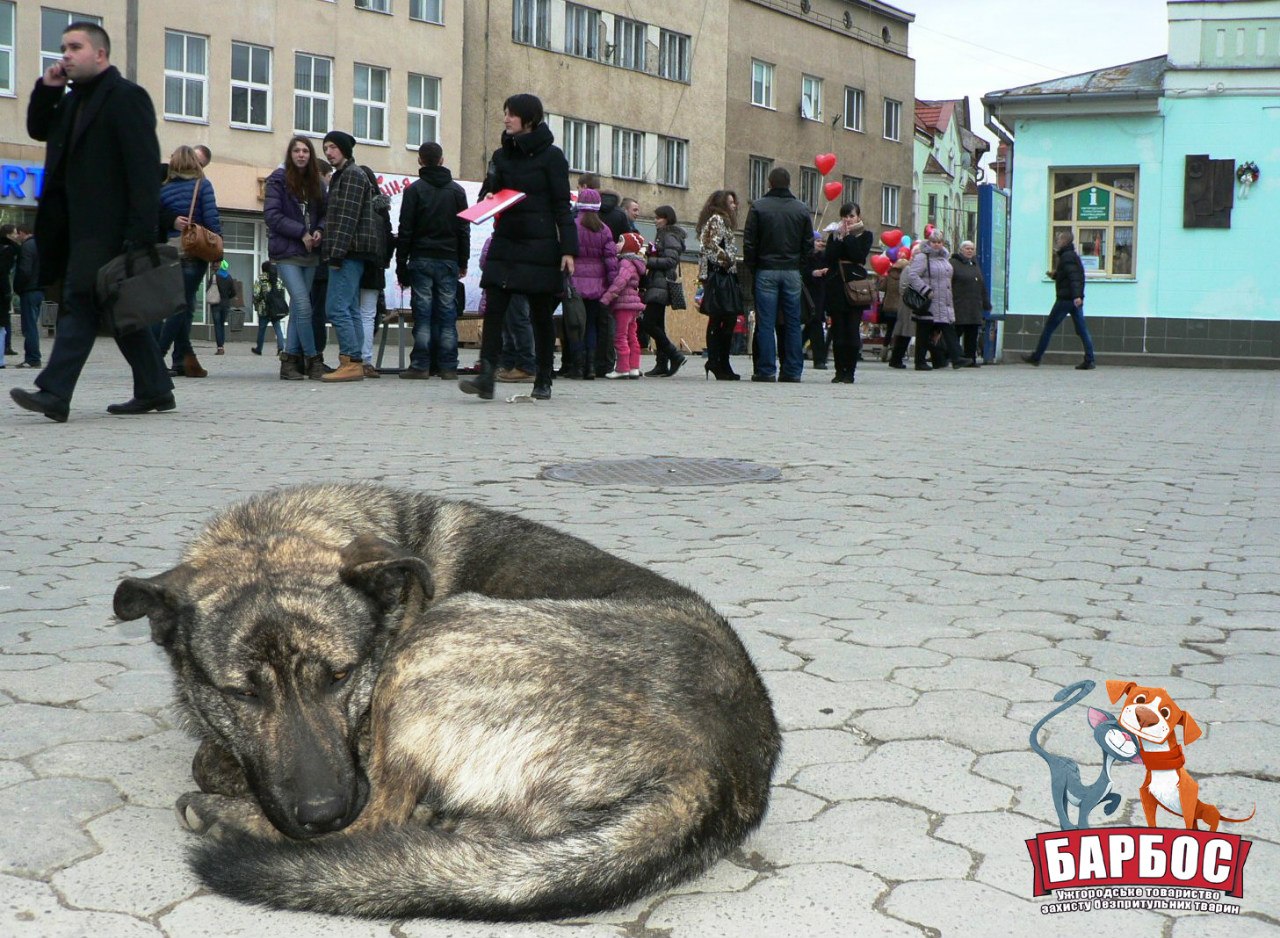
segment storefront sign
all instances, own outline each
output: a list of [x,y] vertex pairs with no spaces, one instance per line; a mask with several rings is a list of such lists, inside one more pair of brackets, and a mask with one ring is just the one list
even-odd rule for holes
[[1110,207],[1110,192],[1097,186],[1092,186],[1081,191],[1077,195],[1077,221],[1104,221],[1109,219]]
[[40,194],[43,180],[43,165],[33,163],[3,162],[0,166],[0,204],[19,205],[35,205]]

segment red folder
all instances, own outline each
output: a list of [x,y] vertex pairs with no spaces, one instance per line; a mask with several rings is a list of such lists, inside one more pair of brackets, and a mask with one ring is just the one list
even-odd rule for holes
[[524,193],[510,189],[504,189],[477,203],[458,213],[458,216],[474,224],[479,224],[521,201],[526,197]]

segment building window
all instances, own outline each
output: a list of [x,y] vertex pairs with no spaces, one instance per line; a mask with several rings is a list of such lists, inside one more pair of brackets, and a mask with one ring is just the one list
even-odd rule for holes
[[439,142],[440,78],[410,73],[408,77],[408,127],[406,139],[407,146],[414,149],[427,142]]
[[664,78],[684,82],[690,82],[690,36],[663,29],[660,34],[659,53],[659,75]]
[[644,172],[644,133],[616,128],[613,133],[613,158],[612,175],[617,178],[632,179],[642,179]]
[[645,24],[634,20],[616,17],[614,27],[614,62],[620,67],[644,72],[646,63],[646,42],[647,28]]
[[927,198],[926,222],[932,224],[937,225],[938,221],[938,194],[930,193]]
[[15,84],[15,70],[14,57],[16,20],[15,13],[15,4],[9,0],[3,0],[0,4],[0,95],[13,95]]
[[102,17],[94,15],[41,7],[41,55],[40,70],[41,74],[51,65],[62,60],[61,37],[67,26],[74,22],[90,22],[102,26]]
[[388,69],[360,64],[355,64],[354,69],[353,120],[353,136],[360,142],[385,144],[387,140],[386,131],[386,117],[388,102]]
[[846,202],[852,202],[860,205],[862,196],[861,190],[862,182],[861,178],[846,175],[842,177],[843,193],[843,200]]
[[751,101],[753,105],[769,108],[774,108],[773,100],[774,66],[757,60],[752,60],[752,76]]
[[578,172],[598,172],[598,124],[565,118],[563,138],[564,150],[570,171]]
[[901,112],[902,108],[901,102],[885,99],[884,104],[884,138],[888,140],[899,141],[900,137]]
[[1112,168],[1051,170],[1052,216],[1049,244],[1050,264],[1054,261],[1053,244],[1058,234],[1065,232],[1072,234],[1087,277],[1129,277],[1135,275],[1137,168]]
[[269,129],[271,121],[271,87],[272,55],[270,48],[232,41],[231,89],[231,126],[259,129]]
[[360,9],[383,13],[391,14],[391,0],[355,0],[355,8]]
[[331,59],[297,52],[295,56],[294,103],[294,130],[299,133],[319,135],[325,134],[331,129],[330,118],[332,111],[332,73],[333,63]]
[[664,185],[683,188],[688,188],[688,141],[675,138],[662,138],[660,152],[661,157],[659,169],[660,182]]
[[800,200],[807,205],[811,213],[816,213],[819,207],[818,203],[821,180],[821,176],[815,168],[800,167]]
[[865,96],[863,90],[845,87],[844,124],[845,129],[860,132],[864,131],[864,118]]
[[207,37],[166,30],[165,35],[165,80],[164,113],[167,119],[205,121],[207,112]]
[[600,61],[600,30],[601,20],[599,11],[572,3],[565,3],[565,52],[571,55]]
[[443,0],[410,0],[410,19],[436,24],[443,24]]
[[822,121],[822,79],[805,75],[802,76],[800,109],[802,117],[807,120]]
[[900,186],[883,185],[882,190],[882,224],[896,226],[899,222]]
[[773,165],[773,159],[753,156],[749,160],[749,198],[752,202],[764,196],[768,189],[768,177]]
[[513,41],[545,48],[550,48],[549,26],[550,22],[550,0],[513,0]]

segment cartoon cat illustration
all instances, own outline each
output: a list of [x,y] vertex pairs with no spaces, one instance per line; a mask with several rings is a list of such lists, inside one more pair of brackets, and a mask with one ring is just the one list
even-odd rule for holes
[[[1119,762],[1142,764],[1137,741],[1112,715],[1092,707],[1088,708],[1087,718],[1103,757],[1102,768],[1096,781],[1089,785],[1082,783],[1079,767],[1072,759],[1047,752],[1037,741],[1038,734],[1051,719],[1085,698],[1097,686],[1093,680],[1085,680],[1065,687],[1054,696],[1054,701],[1066,701],[1035,724],[1030,734],[1030,747],[1045,760],[1050,770],[1052,799],[1062,830],[1085,829],[1089,827],[1089,815],[1100,803],[1106,815],[1110,816],[1116,811],[1122,799],[1120,795],[1111,791],[1110,769]],[[1070,807],[1077,807],[1077,821],[1072,823],[1068,814]]]

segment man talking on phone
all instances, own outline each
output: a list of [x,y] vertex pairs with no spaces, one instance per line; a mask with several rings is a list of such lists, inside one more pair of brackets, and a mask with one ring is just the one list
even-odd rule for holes
[[[110,62],[110,37],[97,23],[73,22],[62,32],[62,58],[47,69],[34,88],[26,116],[29,136],[47,144],[43,188],[35,224],[41,286],[61,290],[56,339],[47,365],[35,380],[37,391],[11,388],[10,395],[18,405],[61,423],[67,420],[76,383],[95,341],[102,312],[94,295],[98,269],[126,249],[156,242],[159,224],[159,183],[155,169],[160,161],[154,108],[146,91],[124,78]],[[115,340],[133,373],[133,398],[107,407],[108,413],[129,415],[174,409],[173,387],[150,329],[143,329]]]

